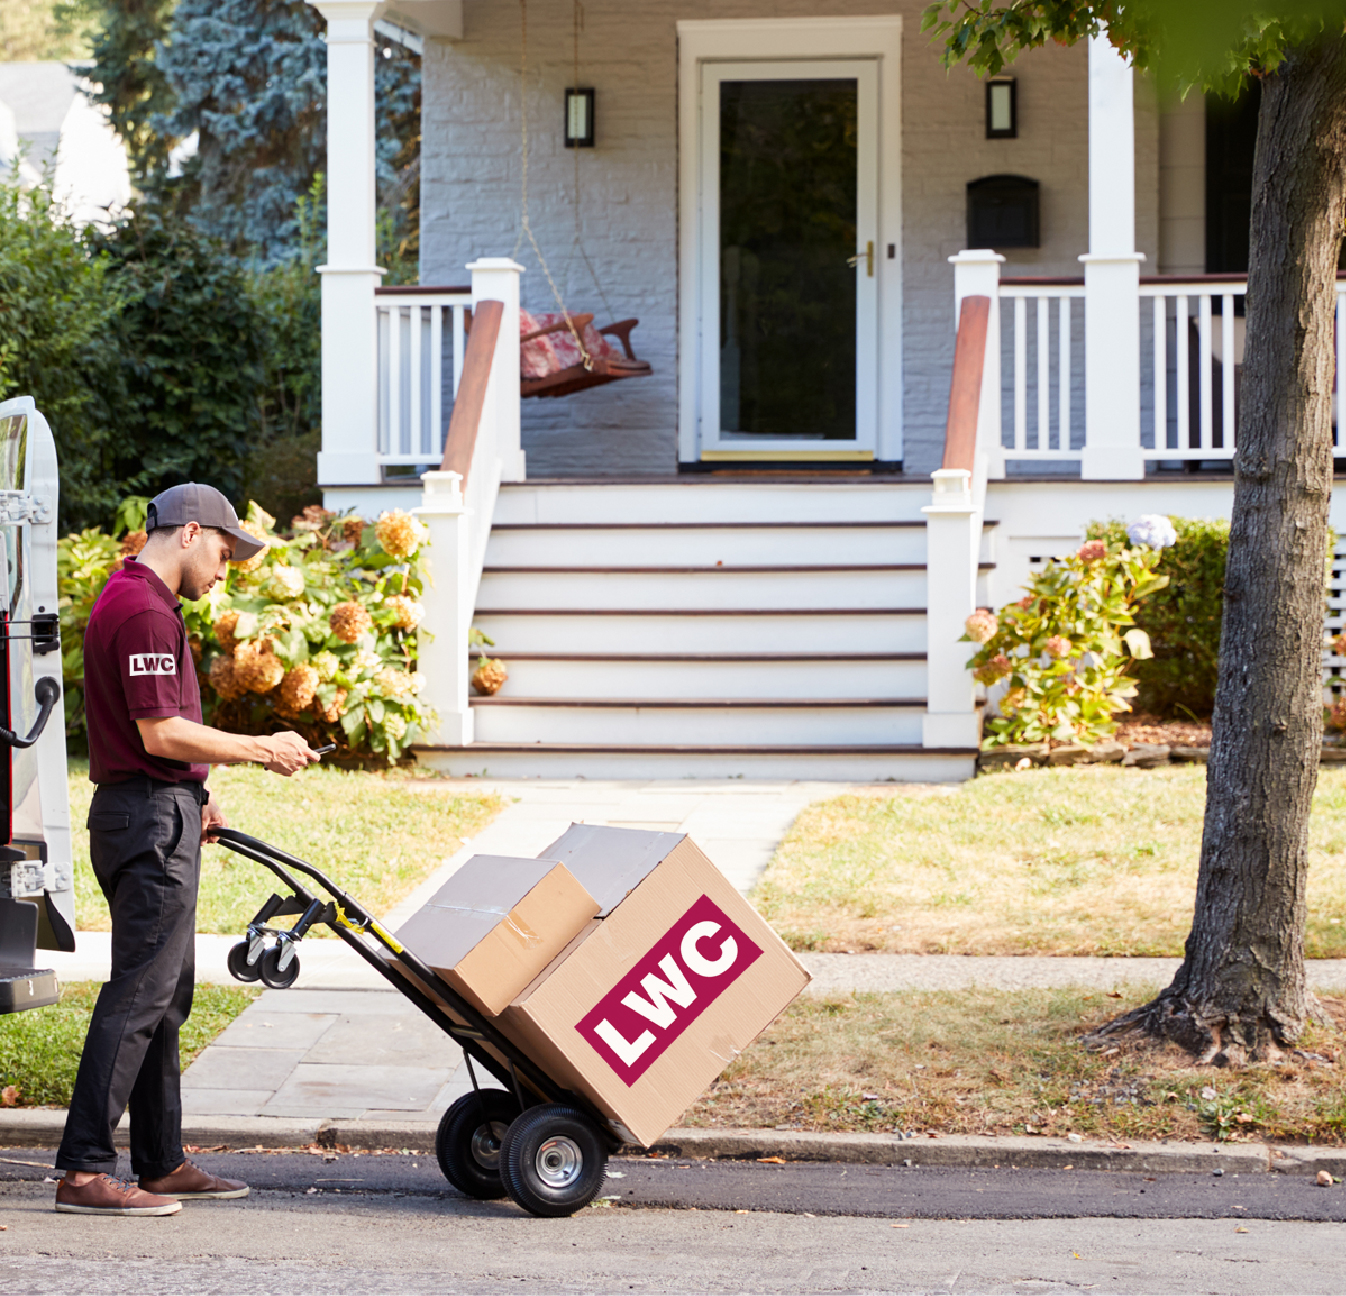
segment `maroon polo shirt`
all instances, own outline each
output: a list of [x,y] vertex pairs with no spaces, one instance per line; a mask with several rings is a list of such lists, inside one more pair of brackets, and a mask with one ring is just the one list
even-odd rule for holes
[[164,759],[147,753],[136,723],[137,719],[180,715],[200,724],[202,716],[199,686],[179,600],[151,569],[128,557],[122,570],[111,576],[95,604],[84,638],[85,707],[90,753],[90,777],[95,784],[114,784],[142,774],[165,782],[205,782],[210,767]]

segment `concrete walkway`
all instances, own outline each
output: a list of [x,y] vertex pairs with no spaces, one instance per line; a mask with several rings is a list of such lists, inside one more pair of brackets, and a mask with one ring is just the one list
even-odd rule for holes
[[[184,1111],[189,1117],[433,1122],[470,1084],[460,1050],[337,939],[304,942],[299,985],[287,991],[265,991],[197,1060],[184,1075]],[[501,781],[463,782],[463,790],[495,790],[511,804],[384,919],[393,931],[426,901],[467,858],[479,853],[536,857],[574,821],[690,834],[742,892],[750,890],[800,809],[849,789],[836,783]],[[1166,983],[1178,960],[1130,959],[979,958],[956,956],[809,954],[802,957],[813,975],[812,994],[922,989],[1085,987],[1108,990]],[[63,980],[107,978],[109,940],[105,933],[80,933],[78,954],[47,956]],[[197,935],[197,974],[200,981],[232,984],[224,960],[237,936]],[[1315,961],[1309,975],[1315,990],[1346,992],[1346,961]]]

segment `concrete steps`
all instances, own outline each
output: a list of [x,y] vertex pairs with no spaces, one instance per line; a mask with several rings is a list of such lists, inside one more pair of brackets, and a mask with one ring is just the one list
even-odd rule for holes
[[879,481],[761,483],[713,480],[642,483],[527,483],[502,487],[473,619],[509,666],[510,678],[500,695],[473,700],[475,742],[467,748],[419,748],[419,758],[449,773],[487,773],[504,777],[727,777],[944,780],[970,776],[974,752],[921,747],[926,680],[925,484]]

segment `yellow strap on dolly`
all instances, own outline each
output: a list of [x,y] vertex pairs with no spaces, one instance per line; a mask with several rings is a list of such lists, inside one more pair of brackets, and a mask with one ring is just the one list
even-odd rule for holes
[[340,904],[335,904],[336,913],[335,920],[337,924],[359,934],[367,930],[371,931],[394,953],[401,954],[405,948],[380,924],[375,920],[371,918],[364,923],[358,924],[349,920]]

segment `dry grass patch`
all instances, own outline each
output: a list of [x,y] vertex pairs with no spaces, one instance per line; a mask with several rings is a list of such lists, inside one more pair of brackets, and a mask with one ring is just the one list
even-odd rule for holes
[[[1205,798],[1205,767],[1177,766],[1144,772],[1110,767],[1026,771],[983,776],[959,789],[899,788],[848,795],[811,806],[796,821],[752,896],[756,905],[793,948],[808,950],[1076,956],[1180,956],[1191,921]],[[1311,825],[1307,954],[1314,958],[1346,957],[1346,770],[1331,768],[1321,773]]]
[[[376,914],[385,914],[499,813],[505,803],[493,794],[465,795],[435,781],[394,771],[385,775],[318,766],[286,780],[253,766],[221,767],[211,773],[210,786],[222,800],[231,825],[312,862]],[[218,845],[203,849],[197,931],[240,935],[261,904],[279,885],[272,873]],[[111,927],[108,911],[89,862],[86,820],[93,789],[87,778],[87,766],[72,761],[70,782],[78,927],[103,932]],[[331,935],[322,927],[312,935]]]
[[1066,1135],[1125,1140],[1200,1139],[1346,1143],[1346,1098],[1338,1065],[1346,1039],[1346,999],[1324,1001],[1337,1025],[1307,1030],[1299,1051],[1274,1064],[1233,1072],[1194,1066],[1190,1056],[1173,1045],[1144,1041],[1121,1042],[1091,1053],[1080,1043],[1081,1035],[1151,995],[1115,999],[1101,991],[1062,990],[869,993],[826,998],[802,997],[722,1077],[681,1123],[700,1126],[771,1127],[818,1131]]

